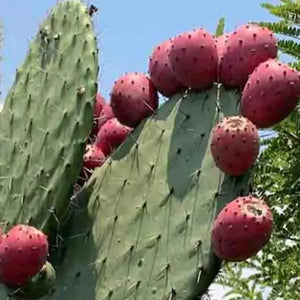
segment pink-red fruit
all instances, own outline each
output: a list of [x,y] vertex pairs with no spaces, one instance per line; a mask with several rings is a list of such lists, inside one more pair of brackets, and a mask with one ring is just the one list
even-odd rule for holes
[[4,283],[10,286],[21,286],[32,277],[37,274],[45,263],[48,255],[48,245],[47,236],[37,229],[31,226],[25,225],[16,225],[4,236],[0,246],[0,280]]
[[116,118],[113,118],[109,120],[103,125],[98,133],[96,141],[96,145],[102,150],[105,155],[106,156],[110,155],[120,144],[122,144],[132,130],[132,129],[120,123]]
[[221,35],[216,38],[215,39],[215,43],[218,55],[219,61],[221,57],[222,57],[223,53],[223,52],[227,44],[227,42],[229,35],[226,33],[225,33]]
[[97,134],[98,130],[98,126],[99,126],[98,122],[99,118],[104,106],[106,105],[105,100],[100,93],[97,93],[94,105],[94,112],[93,119],[94,117],[93,124],[92,132],[95,136]]
[[181,90],[182,86],[176,78],[173,73],[169,60],[169,54],[172,44],[171,39],[169,39],[155,47],[149,60],[148,71],[150,75],[151,80],[159,92],[166,97],[170,97]]
[[288,116],[297,105],[300,91],[300,77],[297,71],[284,64],[272,59],[260,64],[250,76],[242,93],[241,106],[241,113],[249,119],[260,128],[265,128],[270,127],[280,122]]
[[221,58],[219,74],[220,80],[226,87],[243,87],[247,81],[248,77],[259,64],[270,58],[275,58],[277,55],[277,41],[274,35],[269,29],[255,25],[248,24],[238,27],[237,30],[230,34],[228,38]]
[[143,74],[135,72],[137,73],[127,73],[119,78],[115,83],[112,90],[111,97],[111,104],[112,110],[115,116],[119,121],[121,123],[127,126],[134,128],[144,119],[149,116],[157,109],[158,105],[158,94],[156,89],[151,80]]
[[94,105],[94,118],[99,118],[100,114],[102,111],[103,107],[105,104],[105,100],[103,96],[98,92],[96,96],[96,99]]
[[172,44],[170,52],[170,61],[174,74],[180,83],[185,86],[201,90],[210,87],[217,78],[217,73],[218,57],[216,47],[212,35],[203,29],[201,28],[186,32],[181,34],[172,39]]
[[101,166],[105,161],[105,156],[101,148],[96,146],[97,145],[93,144],[91,145],[87,145],[86,147],[86,151],[84,155],[84,162],[83,166],[86,168],[90,169],[94,169],[97,167]]
[[109,120],[115,117],[114,116],[110,103],[105,103],[101,112],[98,119],[98,132],[102,126]]
[[273,218],[271,210],[263,200],[250,196],[245,197],[239,197],[226,205],[218,215],[214,222],[212,232],[212,245],[214,253],[220,258],[229,261],[243,261],[253,256],[262,249],[265,244],[269,241],[272,232],[273,222]]
[[214,127],[212,136],[211,149],[212,156],[218,168],[228,175],[237,176],[242,174],[252,167],[259,153],[259,136],[257,128],[246,118],[239,116],[235,116],[231,117],[226,117]]

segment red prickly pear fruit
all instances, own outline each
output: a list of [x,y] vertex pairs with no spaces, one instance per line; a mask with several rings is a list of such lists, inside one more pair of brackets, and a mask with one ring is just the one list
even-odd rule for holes
[[227,44],[227,42],[229,35],[226,33],[225,33],[221,35],[216,38],[215,39],[215,43],[217,50],[219,61],[221,57],[222,57],[223,53],[223,52]]
[[250,76],[243,90],[241,101],[241,113],[260,128],[265,128],[270,127],[284,120],[295,108],[297,104],[300,91],[300,76],[298,72],[290,67],[275,60],[270,59],[265,62],[260,64]]
[[120,123],[117,119],[118,118],[113,118],[109,120],[103,125],[98,133],[96,141],[96,145],[102,150],[105,155],[106,156],[110,155],[118,146],[122,144],[127,137],[132,131],[132,129]]
[[106,104],[105,101],[104,97],[99,93],[97,93],[96,98],[96,100],[94,104],[94,116],[95,118],[99,118],[100,114],[101,113],[104,106]]
[[246,118],[239,116],[234,116],[232,117],[226,117],[214,127],[212,135],[211,148],[211,153],[217,167],[225,173],[232,176],[237,176],[242,174],[252,167],[259,153],[259,135],[256,126]]
[[149,60],[148,69],[150,76],[151,81],[152,81],[156,88],[162,95],[166,97],[170,97],[181,90],[183,87],[175,77],[169,62],[169,54],[172,44],[171,39],[163,42],[155,47]]
[[101,166],[105,161],[105,156],[101,148],[96,146],[95,144],[91,144],[86,146],[86,151],[84,155],[84,161],[83,166],[86,168],[90,169],[94,169],[97,167]]
[[223,54],[220,60],[220,67],[219,71],[220,81],[227,87],[243,87],[248,79],[248,77],[259,64],[271,58],[276,58],[278,49],[277,46],[277,40],[273,34],[269,29],[255,25],[248,24],[238,27],[237,30],[230,34],[227,40],[226,45],[223,51]]
[[145,118],[153,114],[153,113],[158,107],[158,94],[156,89],[154,85],[150,79],[143,74],[135,72],[136,73],[127,73],[119,78],[115,83],[112,90],[111,97],[111,102],[112,110],[115,116],[119,121],[121,123],[127,126],[134,128]]
[[98,122],[99,118],[104,106],[106,105],[105,100],[100,93],[97,93],[96,98],[94,103],[94,107],[93,118],[94,118],[93,123],[92,133],[95,135],[97,134],[98,130]]
[[113,118],[114,118],[114,116],[111,105],[109,103],[105,103],[101,112],[98,119],[98,132],[102,126],[109,120]]
[[169,58],[174,74],[180,83],[187,87],[201,90],[210,87],[217,78],[218,57],[216,47],[214,43],[214,39],[210,33],[201,28],[186,32],[181,34],[172,39],[172,44]]
[[31,226],[21,224],[15,226],[4,236],[0,246],[0,278],[3,283],[10,286],[21,286],[32,277],[37,274],[45,263],[47,258],[49,245],[48,246],[47,236],[37,229]]
[[227,261],[243,261],[253,256],[264,247],[269,240],[271,236],[273,225],[273,218],[271,210],[263,200],[250,196],[239,197],[227,204],[217,216],[214,222],[211,237],[213,250],[216,256]]

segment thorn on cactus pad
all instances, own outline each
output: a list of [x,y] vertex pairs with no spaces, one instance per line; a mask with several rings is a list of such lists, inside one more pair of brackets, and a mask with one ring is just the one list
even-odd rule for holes
[[80,96],[84,95],[85,93],[85,87],[81,86],[82,87],[78,87],[76,90],[77,95]]

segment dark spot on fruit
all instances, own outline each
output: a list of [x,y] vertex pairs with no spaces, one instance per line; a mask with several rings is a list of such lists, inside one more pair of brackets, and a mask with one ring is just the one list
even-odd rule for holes
[[195,62],[199,61],[198,60],[197,57],[194,57],[193,60]]
[[183,150],[180,148],[178,148],[176,152],[178,156],[181,152]]

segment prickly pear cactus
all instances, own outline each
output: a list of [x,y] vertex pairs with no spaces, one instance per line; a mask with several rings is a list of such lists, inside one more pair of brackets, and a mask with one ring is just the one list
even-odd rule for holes
[[93,104],[97,86],[98,61],[97,48],[92,24],[86,6],[77,0],[58,3],[54,9],[43,23],[37,35],[30,44],[27,56],[23,64],[17,71],[15,82],[6,99],[0,120],[0,202],[1,220],[4,224],[9,226],[16,223],[30,223],[50,234],[49,224],[59,225],[60,219],[68,204],[69,198],[72,192],[72,186],[80,171],[86,139],[92,127]]
[[171,299],[184,300],[195,299],[204,294],[220,269],[220,261],[211,253],[211,227],[216,215],[226,203],[238,196],[248,193],[249,173],[239,177],[224,176],[215,166],[210,151],[210,142],[212,129],[220,117],[237,114],[240,94],[233,91],[226,91],[216,86],[209,90],[201,92],[187,91],[184,95],[178,94],[174,96],[160,108],[156,114],[141,123],[137,129],[103,166],[96,170],[85,188],[74,201],[74,214],[69,233],[65,238],[67,242],[64,263],[56,268],[58,278],[56,295],[50,299],[92,299],[111,300],[130,299],[134,300]]

